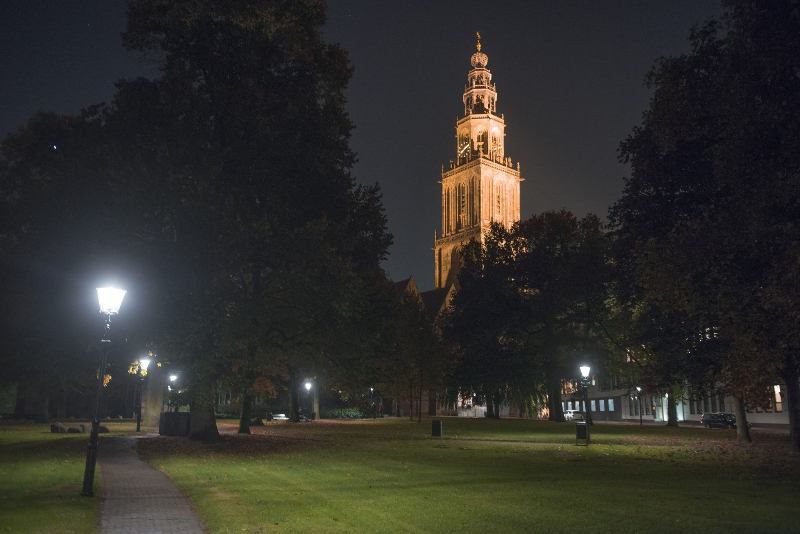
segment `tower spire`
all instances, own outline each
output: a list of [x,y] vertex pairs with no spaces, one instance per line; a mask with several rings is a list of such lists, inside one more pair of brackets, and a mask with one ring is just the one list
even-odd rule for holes
[[477,51],[480,52],[481,50],[481,45],[480,41],[481,37],[479,32],[477,32]]

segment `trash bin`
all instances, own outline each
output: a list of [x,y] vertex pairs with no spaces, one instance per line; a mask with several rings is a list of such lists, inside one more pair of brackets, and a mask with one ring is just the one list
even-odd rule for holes
[[442,436],[442,422],[438,420],[434,420],[433,422],[432,420],[432,437],[437,437],[441,438]]
[[590,441],[590,435],[589,426],[586,421],[576,421],[576,445],[589,445]]

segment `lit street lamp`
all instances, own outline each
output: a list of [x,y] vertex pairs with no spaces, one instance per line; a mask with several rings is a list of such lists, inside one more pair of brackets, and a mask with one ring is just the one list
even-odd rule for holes
[[638,386],[636,388],[638,396],[639,405],[640,417],[640,425],[643,425],[642,418],[643,409],[642,402],[642,396],[641,394],[642,388]]
[[140,386],[139,400],[137,414],[137,422],[136,431],[140,433],[141,415],[143,396],[143,389],[144,379],[147,372],[147,369],[151,361],[148,357],[139,359],[139,364]]
[[170,392],[169,397],[169,402],[168,411],[171,411],[173,404],[175,407],[175,412],[177,412],[179,407],[175,404],[173,400],[175,393],[173,393],[173,389],[172,384],[174,385],[178,378],[178,374],[171,374],[169,377],[170,383],[171,385],[168,385],[168,391]]
[[106,320],[102,341],[101,339],[102,351],[101,364],[99,369],[97,391],[95,400],[92,427],[87,453],[83,484],[82,495],[89,497],[93,496],[93,484],[97,457],[99,422],[99,407],[104,381],[106,364],[110,339],[109,339],[111,316],[118,314],[123,299],[126,293],[124,289],[108,288],[97,288],[100,312],[106,315]]
[[593,424],[590,412],[590,407],[589,407],[587,390],[590,382],[589,378],[590,372],[590,366],[586,365],[580,367],[580,371],[582,376],[581,382],[583,387],[584,399],[585,419],[588,425],[592,425]]

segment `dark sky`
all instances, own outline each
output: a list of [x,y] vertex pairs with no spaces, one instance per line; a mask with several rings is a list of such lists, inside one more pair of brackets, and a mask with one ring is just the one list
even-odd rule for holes
[[[581,216],[591,211],[602,216],[619,196],[627,169],[617,162],[617,148],[647,108],[650,93],[641,82],[657,57],[688,52],[688,29],[722,12],[718,2],[697,0],[641,1],[423,1],[331,0],[325,38],[342,43],[356,69],[348,94],[348,110],[356,127],[351,144],[360,157],[353,173],[361,183],[381,183],[390,229],[396,239],[385,267],[395,281],[413,274],[422,290],[433,288],[433,234],[441,226],[439,172],[455,155],[454,125],[463,112],[462,95],[478,30],[498,92],[497,110],[506,119],[506,155],[522,168],[521,217],[564,207]],[[111,100],[116,79],[155,73],[155,67],[135,54],[125,54],[118,38],[124,27],[124,0],[0,0],[0,137],[22,125],[39,109],[71,114],[93,103]]]

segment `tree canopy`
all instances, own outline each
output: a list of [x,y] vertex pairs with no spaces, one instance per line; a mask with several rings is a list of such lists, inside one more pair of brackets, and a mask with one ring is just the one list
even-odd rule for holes
[[655,92],[642,123],[621,146],[621,157],[633,168],[622,197],[610,211],[612,226],[635,297],[647,306],[680,314],[683,328],[675,331],[676,340],[702,364],[688,375],[693,381],[720,381],[728,391],[750,406],[768,404],[768,388],[780,377],[788,391],[790,418],[796,448],[800,449],[798,427],[800,408],[797,307],[798,210],[800,198],[800,146],[800,78],[800,3],[794,1],[765,4],[734,0],[726,0],[724,18],[693,29],[691,53],[658,61],[646,79]]

